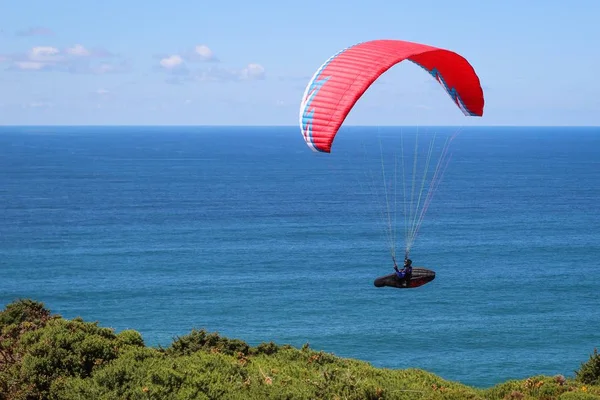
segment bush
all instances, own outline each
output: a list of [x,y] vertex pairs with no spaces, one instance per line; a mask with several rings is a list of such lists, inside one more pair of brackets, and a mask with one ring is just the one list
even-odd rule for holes
[[126,345],[143,347],[145,344],[143,339],[140,333],[134,330],[124,330],[117,335],[117,339],[121,345]]
[[49,322],[44,328],[24,334],[20,340],[19,346],[23,354],[19,375],[22,377],[22,383],[30,388],[35,395],[43,396],[49,389],[52,381],[61,378],[75,376],[84,378],[91,375],[92,370],[117,357],[118,350],[114,343],[116,337],[110,329],[97,327],[95,324],[82,322],[75,320],[70,321],[61,319]]
[[559,400],[597,400],[598,396],[592,394],[579,392],[567,392],[562,394],[559,398]]
[[580,370],[575,371],[577,380],[582,383],[592,385],[600,385],[600,355],[595,347],[593,353],[587,362],[581,364]]
[[277,345],[273,342],[272,341],[267,343],[265,342],[259,344],[256,348],[252,349],[252,353],[257,354],[261,354],[270,355],[275,354],[279,350]]
[[248,355],[250,349],[249,345],[242,341],[237,339],[229,339],[220,337],[218,333],[207,333],[204,329],[200,330],[193,329],[190,334],[177,338],[170,347],[165,350],[167,355],[190,355],[200,351],[208,351],[221,353],[229,355],[235,355],[239,353],[244,355]]
[[307,344],[299,348],[267,342],[251,347],[241,340],[227,338],[201,330],[193,330],[190,334],[177,338],[167,349],[146,347],[140,333],[129,329],[115,335],[114,330],[76,318],[68,320],[52,314],[40,303],[29,300],[21,300],[7,306],[0,314],[0,400],[144,399],[263,399],[267,398],[288,399],[413,399],[566,400],[600,399],[600,357],[596,349],[588,362],[583,364],[577,374],[577,381],[563,376],[535,376],[522,380],[512,380],[488,389],[477,389],[445,380],[432,373],[418,369],[391,370],[374,368],[368,363],[356,360],[339,358],[332,354],[314,350]]
[[0,330],[11,325],[18,325],[27,322],[36,326],[42,325],[50,318],[50,311],[46,309],[43,303],[27,299],[23,299],[7,305],[4,311],[0,312]]

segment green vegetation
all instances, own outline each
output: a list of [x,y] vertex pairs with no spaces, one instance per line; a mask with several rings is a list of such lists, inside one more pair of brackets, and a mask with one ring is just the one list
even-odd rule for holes
[[395,370],[375,368],[365,362],[337,357],[327,353],[314,351],[306,344],[301,350],[288,345],[279,346],[271,342],[252,347],[242,341],[229,339],[199,329],[177,339],[167,348],[146,347],[139,332],[129,330],[118,333],[78,318],[67,320],[52,314],[41,303],[30,300],[21,300],[10,304],[0,313],[0,400],[59,399],[161,399],[460,399],[600,399],[600,357],[595,349],[589,361],[582,364],[574,379],[540,376],[506,382],[487,389],[478,389],[442,379],[433,374],[417,369]]

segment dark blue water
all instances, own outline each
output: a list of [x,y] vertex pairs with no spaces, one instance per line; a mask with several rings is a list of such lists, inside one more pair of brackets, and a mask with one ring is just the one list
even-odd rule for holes
[[[166,344],[194,328],[203,328],[255,344],[268,340],[300,346],[307,342],[314,348],[392,368],[418,367],[470,385],[489,386],[511,378],[522,378],[538,374],[572,374],[600,343],[600,128],[464,128],[452,145],[452,159],[422,225],[411,253],[414,264],[436,270],[436,280],[414,291],[373,287],[373,278],[391,272],[390,253],[378,207],[387,203],[365,188],[382,188],[380,140],[385,161],[398,150],[399,128],[344,128],[337,137],[331,154],[314,154],[307,148],[297,127],[283,128],[106,128],[4,127],[0,129],[0,306],[22,297],[33,297],[67,318],[79,316],[119,330],[131,328],[141,331],[148,345]],[[398,218],[398,254],[403,255],[403,218]],[[386,164],[388,180],[393,179],[391,164]],[[414,131],[402,130],[409,143]],[[436,128],[442,137],[453,130]]]

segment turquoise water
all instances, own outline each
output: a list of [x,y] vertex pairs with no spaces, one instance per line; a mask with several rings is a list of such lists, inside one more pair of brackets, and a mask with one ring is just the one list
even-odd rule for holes
[[[600,128],[465,128],[453,142],[451,163],[427,213],[411,254],[414,264],[436,270],[436,280],[414,291],[373,287],[374,278],[392,272],[384,227],[376,210],[386,202],[365,189],[373,185],[382,190],[380,142],[386,163],[399,148],[398,137],[414,138],[415,130],[395,128],[346,128],[339,133],[331,154],[315,154],[306,147],[297,127],[240,128],[144,127],[1,127],[0,136],[0,307],[19,297],[33,297],[67,318],[79,316],[119,330],[132,328],[141,332],[148,345],[168,345],[173,338],[200,327],[255,344],[266,341],[311,347],[391,368],[421,367],[450,380],[485,387],[510,379],[542,374],[572,375],[600,343],[599,289],[600,273]],[[402,255],[402,218],[398,218],[398,253]],[[392,163],[386,165],[388,181],[394,177]],[[450,128],[435,128],[441,137],[454,130]]]

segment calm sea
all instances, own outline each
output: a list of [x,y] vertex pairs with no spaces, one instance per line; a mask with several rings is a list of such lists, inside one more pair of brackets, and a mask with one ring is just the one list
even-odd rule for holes
[[[0,132],[0,307],[20,297],[35,298],[66,318],[81,317],[119,330],[138,329],[148,345],[168,345],[173,338],[200,327],[255,344],[269,340],[322,350],[389,368],[422,368],[452,380],[483,388],[510,379],[542,374],[571,376],[600,343],[600,128],[464,128],[453,141],[451,161],[427,211],[411,253],[414,264],[436,270],[436,280],[414,291],[373,287],[374,278],[392,272],[386,228],[397,226],[396,252],[402,259],[404,245],[403,186],[399,150],[410,156],[418,133],[414,129],[353,127],[340,130],[331,154],[314,154],[304,143],[298,127],[1,127]],[[455,128],[430,128],[443,139]],[[396,210],[387,223],[380,209]],[[384,182],[393,182],[385,202]]]

